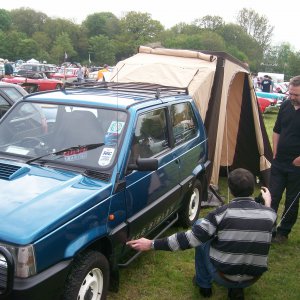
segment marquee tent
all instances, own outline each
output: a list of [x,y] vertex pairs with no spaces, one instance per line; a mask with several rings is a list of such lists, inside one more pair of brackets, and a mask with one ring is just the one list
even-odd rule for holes
[[208,178],[211,184],[217,186],[220,170],[232,170],[239,167],[246,168],[261,179],[264,184],[268,186],[268,181],[272,152],[262,117],[259,110],[257,100],[250,76],[248,66],[229,55],[223,52],[197,51],[156,48],[141,46],[137,54],[118,63],[114,69],[110,81],[119,82],[139,82],[157,84],[188,89],[188,93],[192,96],[204,121],[208,137],[209,149],[209,158],[212,163],[208,173]]

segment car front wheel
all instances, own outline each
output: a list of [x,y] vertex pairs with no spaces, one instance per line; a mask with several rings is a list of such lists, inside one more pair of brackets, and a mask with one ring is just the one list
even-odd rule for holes
[[63,300],[101,300],[106,299],[108,289],[109,277],[109,265],[107,260],[105,256],[98,252],[94,251],[87,251],[76,258],[70,274],[69,274],[66,285]]

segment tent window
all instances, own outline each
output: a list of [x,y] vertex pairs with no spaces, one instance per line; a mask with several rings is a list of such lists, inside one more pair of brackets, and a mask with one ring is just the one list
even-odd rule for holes
[[191,139],[196,136],[197,132],[195,117],[193,111],[189,102],[185,102],[187,103],[181,103],[173,105],[172,104],[171,110],[172,122],[174,141],[175,139],[175,145],[178,145],[187,141]]

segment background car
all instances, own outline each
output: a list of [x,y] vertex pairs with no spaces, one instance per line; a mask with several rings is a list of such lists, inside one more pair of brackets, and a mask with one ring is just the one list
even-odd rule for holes
[[270,106],[276,107],[275,106],[275,101],[272,99],[265,98],[261,97],[257,97],[258,102],[260,111],[263,113],[264,113],[269,110],[270,110]]
[[18,75],[11,78],[4,78],[2,81],[10,83],[13,83],[21,85],[30,93],[38,91],[44,91],[49,90],[60,89],[63,85],[62,81],[54,79],[50,79],[42,72],[29,72],[25,74],[20,76],[18,76]]
[[28,74],[28,72],[41,72],[45,73],[48,78],[51,78],[51,74],[53,74],[57,71],[53,68],[53,65],[38,63],[37,64],[33,63],[23,63],[18,67],[17,74],[20,75]]
[[19,100],[24,96],[28,94],[21,86],[14,84],[0,82],[0,118],[4,117],[3,116],[13,104]]
[[59,71],[51,75],[51,78],[54,79],[60,80],[63,82],[67,82],[71,83],[75,81],[77,81],[77,77],[78,69],[80,68],[62,68],[58,70]]
[[256,91],[256,96],[259,98],[269,99],[270,103],[271,101],[271,106],[273,106],[275,108],[279,108],[282,102],[286,100],[288,97],[288,95],[287,94],[277,93],[271,93]]

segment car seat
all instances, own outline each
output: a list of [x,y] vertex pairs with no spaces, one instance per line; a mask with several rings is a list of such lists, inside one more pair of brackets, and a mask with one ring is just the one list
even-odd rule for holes
[[63,119],[60,126],[57,131],[57,139],[55,143],[55,148],[58,150],[63,149],[69,147],[81,145],[91,144],[103,142],[103,132],[101,126],[96,117],[95,114],[90,111],[79,110],[75,110],[64,114]]

